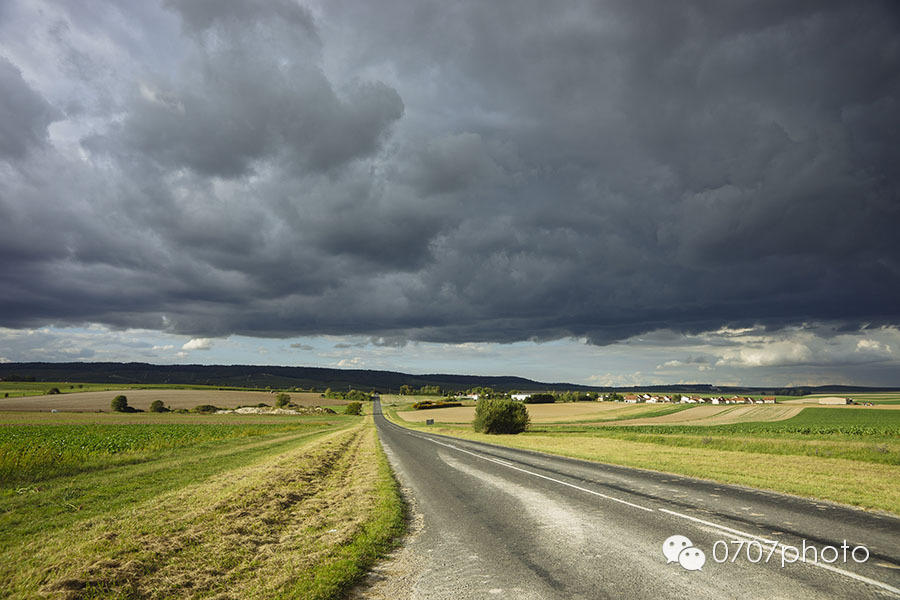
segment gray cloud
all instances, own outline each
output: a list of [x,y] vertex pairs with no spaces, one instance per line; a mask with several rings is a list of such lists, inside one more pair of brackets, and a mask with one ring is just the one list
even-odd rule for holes
[[[77,44],[91,27],[76,10],[58,9],[66,34],[42,37],[38,54],[70,59],[61,80],[43,76],[8,20],[0,21],[0,83],[5,91],[0,106],[0,262],[9,292],[0,299],[0,324],[10,327],[91,322],[170,331],[195,337],[343,334],[363,335],[376,345],[401,346],[409,339],[441,342],[543,340],[575,336],[601,345],[658,329],[689,333],[758,325],[771,331],[812,320],[850,329],[900,323],[900,253],[897,157],[900,139],[900,41],[897,12],[890,3],[757,3],[743,7],[699,2],[667,6],[612,1],[555,7],[544,3],[399,3],[326,2],[308,9],[292,2],[171,2],[142,10],[134,43],[110,22],[100,21],[112,54]],[[61,115],[49,103],[83,106],[62,119],[59,138],[50,143],[46,127]],[[802,349],[783,347],[786,358],[803,363]],[[757,359],[733,354],[729,365]]]
[[20,70],[0,53],[0,88],[3,92],[0,96],[0,158],[11,159],[22,159],[30,149],[41,146],[47,141],[47,126],[62,115],[52,108],[42,96],[30,87],[23,78]]

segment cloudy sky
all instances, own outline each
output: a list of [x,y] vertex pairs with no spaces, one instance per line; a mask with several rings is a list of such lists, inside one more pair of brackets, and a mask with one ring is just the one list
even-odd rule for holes
[[726,2],[542,1],[176,0],[137,2],[6,0],[0,11],[0,361],[121,360],[338,366],[429,372],[513,374],[545,380],[605,384],[700,382],[776,385],[833,383],[900,386],[900,12],[895,2]]

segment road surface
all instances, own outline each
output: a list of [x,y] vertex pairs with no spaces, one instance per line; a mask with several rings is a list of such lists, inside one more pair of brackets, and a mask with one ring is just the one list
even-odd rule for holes
[[[385,419],[376,401],[374,418],[383,444],[402,485],[410,489],[425,526],[410,544],[420,566],[405,594],[414,599],[517,599],[685,598],[690,600],[742,598],[900,598],[900,519],[823,502],[684,477],[564,458],[429,434],[404,428]],[[804,549],[806,562],[787,546]],[[667,539],[670,543],[669,562],[662,549]]]

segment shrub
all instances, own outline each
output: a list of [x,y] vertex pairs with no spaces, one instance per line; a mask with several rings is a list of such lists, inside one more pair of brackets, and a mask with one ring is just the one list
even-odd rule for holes
[[129,408],[127,402],[126,396],[122,395],[117,395],[111,402],[111,410],[118,412],[127,412]]
[[276,397],[275,403],[275,407],[282,408],[286,406],[290,403],[291,398],[289,394],[285,393],[279,393]]
[[154,400],[150,405],[149,409],[151,413],[152,412],[159,413],[168,412],[168,409],[166,408],[161,400]]
[[50,388],[47,392],[48,395],[54,395],[59,394],[61,393],[59,389],[56,387],[52,387],[54,388]]
[[475,419],[473,424],[475,431],[490,434],[516,434],[525,431],[529,422],[529,418],[526,407],[520,402],[504,399],[479,399],[476,405]]
[[455,407],[462,406],[462,402],[446,401],[430,401],[427,400],[414,403],[411,407],[415,410],[421,410],[438,408]]
[[371,399],[370,395],[360,390],[351,390],[345,395],[345,399],[350,401],[357,402],[370,401]]
[[537,394],[533,394],[529,397],[524,400],[524,403],[529,404],[534,404],[555,403],[555,395],[548,393],[539,393]]
[[204,404],[206,405],[199,405],[193,408],[191,412],[200,413],[213,413],[220,409],[213,405]]
[[362,411],[362,402],[351,402],[346,405],[344,413],[348,415],[361,415]]

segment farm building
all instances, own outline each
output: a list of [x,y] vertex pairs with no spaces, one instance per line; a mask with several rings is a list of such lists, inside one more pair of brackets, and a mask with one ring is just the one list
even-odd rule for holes
[[517,394],[511,394],[511,399],[518,401],[524,401],[531,397],[532,394],[528,394],[521,393]]
[[842,405],[851,404],[851,399],[843,397],[827,397],[821,398],[817,402],[821,405]]

